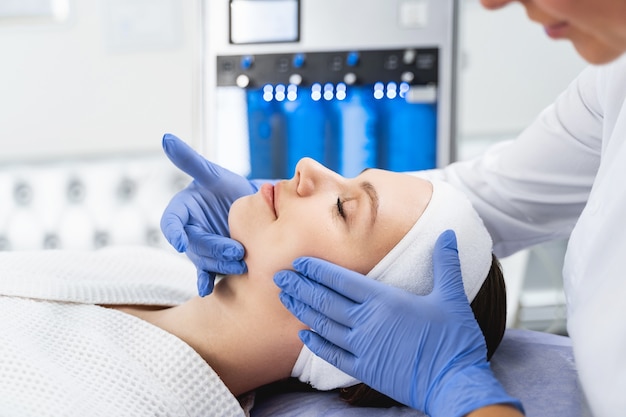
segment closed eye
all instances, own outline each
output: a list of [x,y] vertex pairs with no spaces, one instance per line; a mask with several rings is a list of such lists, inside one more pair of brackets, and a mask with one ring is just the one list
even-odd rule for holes
[[344,210],[343,203],[339,197],[338,197],[336,202],[337,210],[339,214],[344,220],[346,219],[346,215]]

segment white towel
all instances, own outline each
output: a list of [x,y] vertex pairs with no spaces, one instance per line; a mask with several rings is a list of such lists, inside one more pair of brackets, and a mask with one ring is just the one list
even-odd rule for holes
[[[480,218],[465,195],[443,181],[432,181],[433,193],[430,201],[420,218],[400,241],[366,276],[420,295],[431,293],[433,286],[433,268],[432,257],[436,240],[442,232],[448,229],[455,230],[465,291],[469,301],[473,300],[485,280],[492,263],[492,240]],[[320,390],[327,390],[354,385],[361,382],[346,374],[315,355],[304,345],[292,371],[292,375]]]
[[195,267],[183,257],[157,249],[141,247],[110,247],[92,251],[52,251],[0,252],[0,336],[0,414],[7,417],[52,416],[147,416],[164,415],[245,417],[244,411],[213,369],[188,345],[177,337],[145,321],[117,310],[102,307],[93,304],[138,304],[177,305],[195,295]]

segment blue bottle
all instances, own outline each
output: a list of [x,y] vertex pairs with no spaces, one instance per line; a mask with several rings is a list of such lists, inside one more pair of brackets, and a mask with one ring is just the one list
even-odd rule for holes
[[401,95],[388,94],[380,100],[381,112],[383,118],[380,147],[380,154],[379,164],[382,168],[394,171],[411,171],[434,168],[436,167],[437,159],[436,151],[437,145],[437,116],[436,103],[410,103]]
[[343,84],[338,83],[333,100],[333,135],[334,143],[331,149],[336,153],[330,156],[332,162],[337,165],[332,168],[346,177],[353,177],[359,174],[363,169],[376,166],[377,160],[377,133],[379,117],[373,99],[371,87],[363,86],[356,86],[347,87]]
[[246,92],[247,99],[248,121],[250,152],[250,163],[251,167],[250,178],[286,178],[285,159],[284,153],[285,145],[284,122],[279,108],[274,100],[273,87],[268,85],[260,89],[251,89]]
[[312,95],[312,88],[299,88],[291,84],[287,89],[285,100],[280,103],[286,127],[286,165],[287,177],[292,176],[299,160],[304,157],[310,157],[321,163],[325,164],[325,142],[328,135],[328,122],[323,102]]

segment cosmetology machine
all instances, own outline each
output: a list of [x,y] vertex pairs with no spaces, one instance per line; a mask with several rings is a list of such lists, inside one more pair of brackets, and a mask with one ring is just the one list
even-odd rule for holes
[[204,38],[203,99],[204,114],[202,151],[209,158],[239,173],[256,178],[286,178],[293,174],[295,165],[301,157],[307,156],[346,176],[353,176],[369,166],[399,171],[424,169],[445,165],[453,158],[455,74],[455,24],[457,12],[454,0],[205,0],[203,7]]

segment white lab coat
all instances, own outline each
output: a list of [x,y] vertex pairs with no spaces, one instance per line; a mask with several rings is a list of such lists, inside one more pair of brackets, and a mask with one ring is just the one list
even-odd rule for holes
[[484,156],[474,160],[455,163],[431,174],[445,179],[467,193],[493,236],[495,255],[505,256],[526,247],[548,240],[570,236],[563,273],[568,310],[568,331],[572,339],[577,366],[585,394],[596,417],[626,416],[626,265],[626,55],[619,60],[608,65],[588,68],[515,140],[493,146]]

